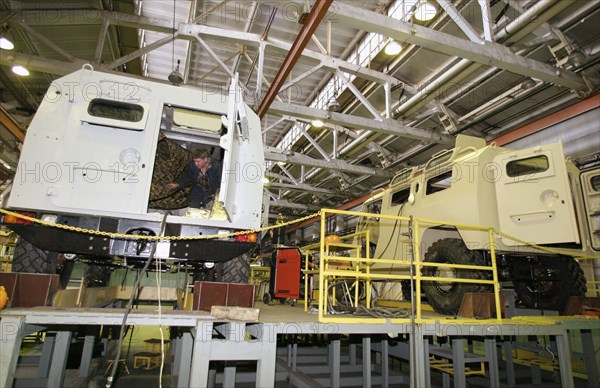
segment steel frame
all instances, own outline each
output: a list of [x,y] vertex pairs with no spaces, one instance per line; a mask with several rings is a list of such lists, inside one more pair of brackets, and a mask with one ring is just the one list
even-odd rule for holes
[[[377,324],[320,323],[306,317],[301,310],[283,306],[291,311],[284,320],[264,314],[260,322],[248,322],[216,320],[203,312],[164,311],[160,318],[162,326],[176,326],[185,329],[182,337],[172,343],[174,354],[173,374],[178,376],[178,386],[206,387],[209,377],[208,360],[258,360],[256,385],[262,387],[274,386],[277,345],[282,335],[321,334],[329,335],[330,347],[330,386],[340,386],[340,335],[357,335],[362,338],[363,360],[363,382],[372,380],[371,370],[370,349],[379,352],[375,360],[379,364],[382,382],[388,380],[387,356],[409,359],[412,365],[410,379],[412,387],[430,386],[430,374],[429,355],[437,351],[429,346],[429,337],[450,337],[452,345],[451,357],[454,362],[454,381],[460,387],[467,377],[461,369],[467,359],[464,352],[463,337],[479,337],[485,344],[485,360],[490,366],[490,386],[499,386],[497,368],[496,343],[501,337],[530,336],[554,336],[562,386],[573,386],[573,378],[568,331],[580,331],[590,386],[594,386],[594,376],[598,376],[591,330],[598,330],[594,321],[561,317],[518,317],[504,321],[472,322],[438,317],[429,319],[423,323],[393,323],[389,321]],[[72,331],[79,325],[119,325],[122,320],[122,311],[110,309],[59,309],[38,307],[27,309],[8,309],[1,314],[0,333],[3,342],[0,352],[3,361],[0,365],[0,386],[12,387],[22,339],[26,334],[46,329],[57,333],[51,346],[44,349],[42,357],[45,361],[41,367],[49,386],[60,386],[64,378],[64,368]],[[409,342],[401,347],[387,347],[381,344],[371,344],[370,334],[389,334],[393,336],[402,335],[408,336]],[[152,311],[134,311],[128,316],[127,325],[159,325],[159,317]],[[294,373],[298,351],[292,340],[288,349],[288,373]],[[91,346],[87,346],[80,373],[89,374],[90,351]],[[235,368],[229,368],[224,378],[235,382]],[[511,354],[511,343],[500,341],[500,346]],[[219,331],[226,339],[215,339],[212,331]],[[507,356],[507,368],[513,359]],[[86,338],[86,342],[93,343],[93,338]],[[506,377],[514,380],[514,373]]]

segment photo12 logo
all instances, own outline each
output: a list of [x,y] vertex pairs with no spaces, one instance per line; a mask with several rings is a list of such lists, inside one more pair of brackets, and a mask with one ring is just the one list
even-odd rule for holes
[[74,162],[48,162],[44,163],[37,162],[33,163],[21,163],[19,166],[19,173],[20,183],[56,183],[60,182],[67,183],[97,183],[101,181],[106,182],[106,178],[115,183],[135,183],[139,182],[138,172],[139,168],[138,163],[131,163],[123,164],[116,162],[104,169],[98,162],[88,162],[84,163]]

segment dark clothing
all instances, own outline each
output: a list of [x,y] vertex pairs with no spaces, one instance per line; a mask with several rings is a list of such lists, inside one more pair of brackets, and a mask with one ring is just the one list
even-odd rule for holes
[[186,167],[178,182],[180,189],[191,185],[190,200],[190,207],[197,208],[203,207],[214,195],[220,186],[220,171],[212,166],[208,169],[206,174],[203,174],[196,166],[193,159]]

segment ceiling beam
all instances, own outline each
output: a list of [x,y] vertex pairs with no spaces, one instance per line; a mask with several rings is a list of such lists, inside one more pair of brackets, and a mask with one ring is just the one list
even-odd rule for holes
[[492,42],[480,44],[449,34],[420,26],[416,24],[395,19],[379,13],[337,2],[333,19],[356,28],[371,32],[379,33],[390,38],[451,56],[464,58],[474,62],[489,66],[494,66],[518,74],[538,79],[571,89],[584,89],[586,85],[582,77],[570,71],[558,68],[538,61],[514,54],[508,47]]
[[260,118],[264,117],[270,105],[273,101],[300,57],[304,49],[310,40],[322,20],[326,14],[333,0],[317,0],[303,24],[286,57],[281,65],[264,97],[259,106],[257,113]]
[[276,201],[270,201],[270,207],[287,208],[303,210],[313,211],[315,212],[320,210],[321,208],[320,206],[309,204],[303,204],[295,203],[288,201],[279,199]]
[[350,128],[370,130],[375,132],[393,135],[417,140],[449,145],[454,145],[455,139],[453,136],[429,130],[406,126],[395,120],[385,118],[380,121],[341,113],[331,112],[299,105],[280,102],[273,102],[269,109],[269,113],[283,116],[286,115],[300,119],[307,120],[321,119],[326,124],[335,124]]
[[317,159],[301,154],[294,154],[290,155],[281,153],[279,150],[272,147],[265,147],[264,155],[265,159],[270,161],[288,163],[340,171],[357,174],[366,174],[379,177],[390,178],[394,173],[385,170],[363,166],[355,165],[349,163],[342,160],[334,159],[328,160]]
[[349,194],[341,191],[337,191],[329,189],[323,188],[301,183],[296,184],[292,184],[275,182],[269,182],[266,186],[270,188],[277,189],[283,189],[295,191],[299,191],[312,193],[319,194],[324,194],[338,196],[350,196]]
[[[35,112],[37,110],[37,106],[34,106],[23,93],[23,89],[15,85],[4,71],[0,68],[0,83],[13,97],[17,101],[21,107],[31,113]],[[2,56],[0,54],[0,59]]]
[[0,123],[6,127],[22,144],[25,138],[25,134],[23,130],[20,126],[4,109],[5,108],[0,107]]
[[106,17],[110,25],[113,25],[144,29],[171,34],[173,33],[173,27],[172,20],[161,19],[138,15],[104,10],[84,9],[66,9],[32,10],[28,10],[16,12],[12,17],[30,26],[37,26],[82,25],[101,25]]
[[[266,41],[262,39],[261,35],[196,24],[179,23],[176,31],[173,30],[172,21],[124,13],[92,10],[53,10],[48,17],[43,17],[39,11],[24,11],[18,12],[13,16],[29,26],[44,25],[101,25],[105,17],[111,25],[136,28],[176,35],[180,38],[194,40],[198,35],[220,41],[259,47],[261,43],[268,49],[283,52],[288,52],[292,45],[291,43],[267,37]],[[301,54],[302,58],[318,62],[326,69],[333,72],[338,69],[367,80],[394,85],[402,84],[399,80],[387,74],[367,68],[308,49],[304,49]]]

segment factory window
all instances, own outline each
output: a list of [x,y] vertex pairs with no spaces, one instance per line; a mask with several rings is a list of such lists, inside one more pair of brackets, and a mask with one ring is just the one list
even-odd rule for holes
[[427,195],[431,194],[450,188],[452,181],[452,169],[442,174],[431,178],[427,180],[426,189],[426,193]]
[[144,115],[144,108],[139,105],[103,99],[99,98],[95,98],[90,103],[88,107],[88,113],[92,116],[111,119],[132,122],[137,122],[141,121]]
[[391,197],[391,206],[395,206],[403,204],[407,201],[410,195],[410,187],[394,192]]
[[506,172],[509,177],[516,177],[535,174],[545,171],[549,169],[549,162],[547,156],[543,155],[538,156],[530,157],[522,159],[511,161],[506,164]]

